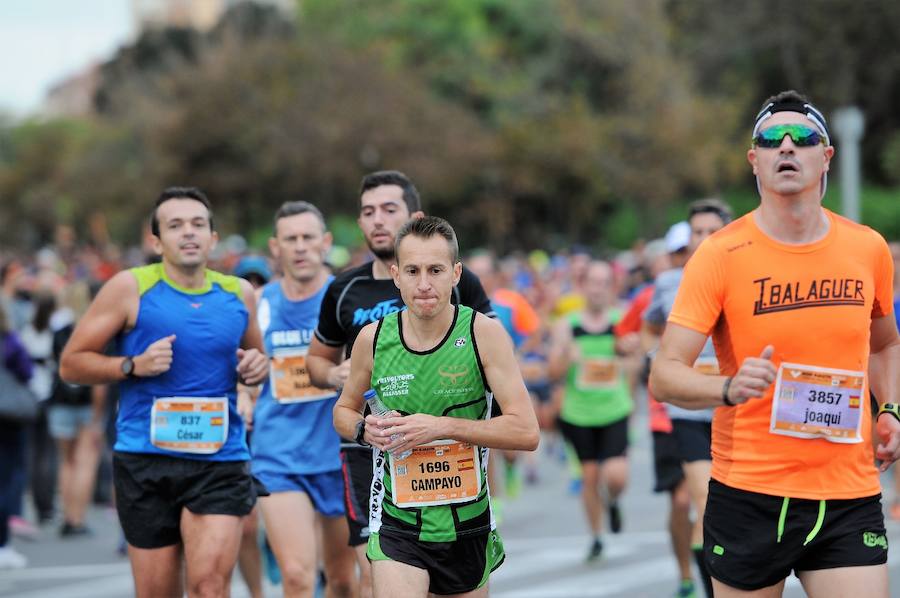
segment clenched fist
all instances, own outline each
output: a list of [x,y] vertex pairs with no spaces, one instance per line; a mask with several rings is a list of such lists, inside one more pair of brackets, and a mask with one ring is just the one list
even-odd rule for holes
[[239,361],[237,368],[236,367],[241,383],[250,386],[254,386],[263,381],[268,373],[269,363],[267,356],[256,349],[237,349],[237,357]]
[[774,349],[771,345],[767,345],[759,357],[751,357],[745,358],[738,371],[732,379],[727,395],[729,400],[735,405],[744,403],[751,399],[763,397],[771,384],[776,380],[776,369],[771,359],[774,353]]
[[170,369],[173,358],[173,344],[177,335],[170,335],[152,343],[142,354],[134,358],[134,375],[140,377],[150,377],[159,375],[165,373]]

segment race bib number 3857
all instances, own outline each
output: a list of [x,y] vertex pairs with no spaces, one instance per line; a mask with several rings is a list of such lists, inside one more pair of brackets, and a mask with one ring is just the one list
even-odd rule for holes
[[857,443],[862,441],[861,426],[865,402],[868,398],[865,393],[865,372],[851,371],[788,363],[782,363],[779,369],[774,392],[770,432],[803,438],[821,438],[840,443]]

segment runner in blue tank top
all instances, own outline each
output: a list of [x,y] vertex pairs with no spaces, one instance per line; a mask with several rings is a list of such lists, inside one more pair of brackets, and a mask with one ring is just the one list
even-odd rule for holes
[[[182,569],[186,570],[189,594],[227,595],[240,541],[241,518],[249,513],[263,489],[256,486],[250,474],[243,423],[236,410],[235,390],[239,379],[252,386],[263,381],[269,369],[256,320],[252,288],[248,282],[206,269],[207,257],[217,242],[208,198],[197,188],[174,187],[164,190],[156,202],[151,222],[155,250],[162,258],[160,263],[119,273],[104,286],[73,333],[61,357],[61,376],[68,382],[84,384],[121,383],[114,462],[116,504],[129,549],[137,596],[182,596]],[[104,347],[115,337],[121,356],[105,356]]]
[[275,215],[274,236],[270,240],[270,249],[284,276],[262,288],[257,313],[266,351],[271,357],[270,372],[257,401],[253,417],[252,472],[272,494],[260,500],[269,542],[279,564],[285,596],[313,596],[319,559],[315,534],[317,521],[322,529],[323,558],[329,596],[348,597],[356,595],[356,564],[354,551],[348,545],[349,530],[344,515],[343,493],[344,489],[339,452],[340,440],[332,425],[331,415],[337,396],[334,389],[321,389],[312,385],[306,366],[306,353],[318,322],[320,302],[332,278],[324,261],[332,240],[320,211],[306,201],[284,203]]

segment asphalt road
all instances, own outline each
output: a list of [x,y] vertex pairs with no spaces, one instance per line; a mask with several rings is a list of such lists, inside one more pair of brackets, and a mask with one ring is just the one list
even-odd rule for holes
[[[507,553],[507,560],[491,578],[491,596],[497,598],[582,598],[594,597],[663,598],[673,595],[679,577],[665,530],[667,497],[653,494],[650,448],[645,416],[638,414],[632,420],[631,483],[622,501],[625,528],[622,534],[605,536],[604,556],[598,563],[584,563],[589,541],[578,498],[569,493],[566,469],[557,457],[544,453],[540,455],[539,484],[524,487],[518,499],[505,502],[504,517],[500,527]],[[96,533],[89,538],[59,539],[56,526],[44,528],[36,541],[14,540],[13,545],[30,559],[28,569],[0,572],[0,596],[23,598],[107,598],[132,596],[133,592],[128,561],[116,553],[118,534],[114,511],[104,508],[93,508],[88,521]],[[889,563],[893,596],[900,596],[900,551],[893,549]],[[796,578],[789,578],[785,596],[798,597],[805,595]],[[889,541],[900,540],[900,523],[888,521]],[[233,583],[233,596],[248,596],[238,575]],[[267,584],[266,596],[280,596],[280,588]],[[887,488],[885,504],[889,504],[893,492]]]

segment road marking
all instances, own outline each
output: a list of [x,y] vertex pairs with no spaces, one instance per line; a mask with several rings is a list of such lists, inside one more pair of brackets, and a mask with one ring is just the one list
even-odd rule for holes
[[[584,546],[586,550],[590,541],[590,536],[586,534],[579,534],[560,536],[517,538],[508,538],[504,536],[502,526],[500,530],[504,545],[508,552],[531,550],[535,548],[540,548],[566,546]],[[668,546],[669,534],[663,531],[629,531],[619,535],[609,536],[605,539],[608,544],[621,546],[635,545],[658,544]]]
[[605,568],[602,560],[597,566],[604,568],[597,570],[586,570],[580,573],[563,578],[552,576],[544,583],[530,583],[527,588],[503,589],[492,583],[492,595],[496,598],[569,598],[576,596],[587,598],[627,595],[629,590],[659,583],[666,578],[677,580],[678,570],[673,558],[669,556],[665,556],[630,565],[616,565]]
[[38,567],[15,570],[7,570],[3,572],[3,581],[10,581],[19,580],[23,581],[34,580],[67,579],[117,575],[124,573],[130,575],[130,566],[128,562],[116,563]]
[[30,591],[19,591],[15,593],[16,598],[47,598],[47,596],[64,596],[68,598],[101,598],[134,595],[134,585],[130,575],[116,575],[116,576],[76,583],[67,583],[63,586],[59,586],[51,588],[46,587]]

